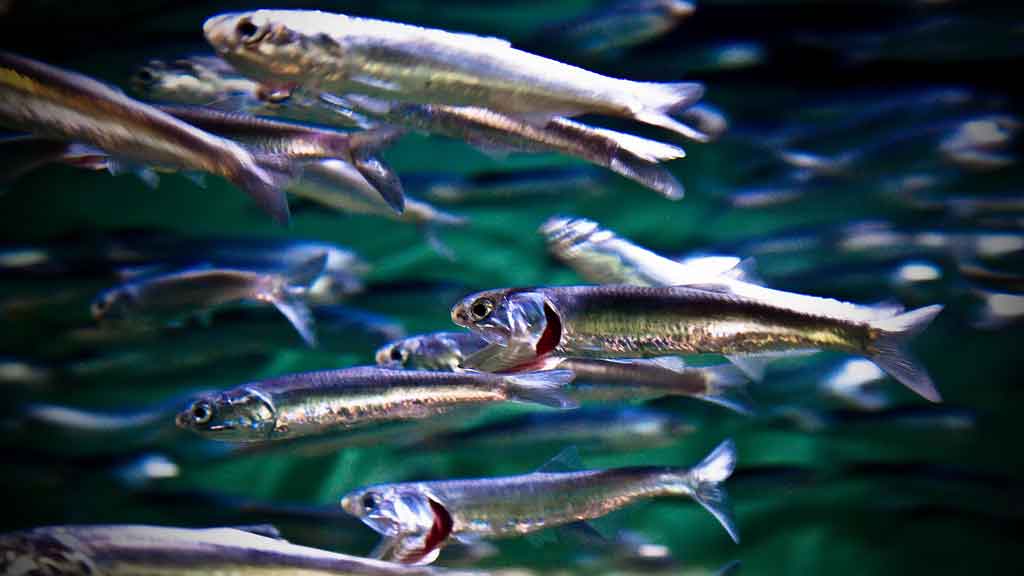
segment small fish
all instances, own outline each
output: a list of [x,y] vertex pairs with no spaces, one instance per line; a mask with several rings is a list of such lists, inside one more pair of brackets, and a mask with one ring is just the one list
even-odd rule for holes
[[308,345],[316,346],[312,315],[300,296],[322,273],[327,260],[327,254],[322,254],[298,266],[286,274],[280,274],[221,268],[201,268],[143,278],[108,289],[97,296],[91,306],[92,316],[99,321],[123,320],[128,322],[151,320],[161,321],[176,320],[221,305],[244,300],[251,300],[271,303],[289,320]]
[[341,98],[324,97],[343,109],[352,107],[385,123],[463,140],[487,152],[558,153],[577,158],[608,169],[658,192],[669,199],[676,200],[683,196],[682,185],[660,162],[686,157],[685,151],[679,147],[611,130],[592,127],[566,118],[554,117],[541,122],[531,122],[518,117],[479,107],[392,103],[354,95]]
[[618,0],[566,22],[544,27],[537,36],[537,44],[542,45],[553,40],[575,52],[591,55],[612,53],[648,42],[670,32],[682,21],[694,13],[696,8],[692,3],[682,0]]
[[560,394],[559,389],[572,380],[573,374],[566,369],[509,375],[390,370],[373,367],[356,367],[340,370],[295,374],[248,384],[218,394],[203,396],[176,417],[178,425],[213,439],[238,442],[257,442],[302,436],[378,422],[426,418],[462,406],[507,401],[531,402],[558,408],[574,407],[574,403]]
[[584,408],[578,410],[522,414],[463,430],[429,436],[407,448],[413,452],[424,448],[445,449],[460,447],[506,450],[518,447],[533,449],[538,444],[572,445],[582,449],[613,450],[620,451],[637,450],[666,445],[697,430],[691,422],[671,413],[638,407],[604,409]]
[[246,575],[299,573],[311,576],[419,576],[469,574],[437,569],[404,566],[292,544],[282,539],[273,526],[198,529],[140,525],[66,525],[35,528],[30,530],[0,534],[0,572],[6,574],[27,573],[80,575],[99,574],[110,576],[137,576],[141,574],[160,574],[170,576],[191,576],[202,574]]
[[[942,309],[942,305],[933,305],[900,314],[868,319],[851,319],[841,312],[809,311],[740,296],[719,285],[652,287],[613,285],[498,289],[470,295],[451,308],[452,320],[499,346],[529,347],[538,359],[550,354],[561,357],[632,358],[710,353],[726,355],[736,365],[743,366],[748,355],[790,353],[826,349],[868,357],[904,385],[933,402],[941,399],[928,374],[908,358],[902,347],[905,341],[923,330]],[[748,367],[747,373],[760,372],[764,367]]]
[[182,401],[175,400],[156,406],[136,408],[129,411],[97,411],[56,404],[33,403],[23,407],[15,418],[11,432],[14,437],[30,438],[34,436],[47,438],[48,448],[60,452],[72,452],[77,454],[97,452],[109,453],[135,449],[151,445],[162,435],[173,429],[167,425],[182,405]]
[[839,402],[852,408],[863,411],[879,411],[891,405],[891,399],[879,387],[880,383],[886,378],[886,374],[869,360],[861,358],[852,358],[844,361],[833,369],[821,382],[819,386],[819,392],[825,397]]
[[160,106],[160,110],[201,129],[244,144],[262,153],[299,161],[326,159],[339,159],[354,166],[375,191],[379,192],[384,201],[400,214],[404,207],[404,197],[401,183],[391,168],[377,156],[377,152],[401,136],[401,131],[390,128],[380,128],[349,133],[261,118],[245,114],[223,112],[200,107]]
[[800,407],[786,407],[777,409],[766,417],[774,420],[784,422],[808,433],[833,432],[857,426],[863,426],[874,432],[895,428],[933,431],[970,432],[975,428],[977,416],[973,410],[951,407],[921,406],[896,406],[874,411],[850,410],[839,409],[833,410],[817,410]]
[[502,172],[482,172],[464,176],[428,175],[411,175],[409,179],[426,199],[437,202],[462,204],[469,203],[504,202],[535,197],[571,197],[581,195],[597,195],[603,193],[609,184],[605,174],[589,168],[565,167],[545,167],[541,168]]
[[670,112],[692,106],[703,94],[703,86],[696,83],[657,84],[612,78],[515,49],[503,39],[448,32],[398,23],[314,11],[260,10],[214,16],[204,23],[204,35],[220,56],[244,74],[271,85],[300,86],[311,91],[338,94],[358,93],[379,98],[429,104],[484,107],[499,112],[524,115],[565,116],[593,113],[629,118],[689,136],[693,130],[670,116]]
[[998,292],[1024,295],[1024,275],[990,268],[976,262],[960,261],[957,265],[957,271],[961,277],[968,281],[973,285],[984,290],[990,290]]
[[734,471],[736,461],[735,448],[732,440],[726,440],[693,468],[640,467],[564,472],[539,471],[521,476],[376,485],[350,492],[341,499],[341,507],[383,536],[377,555],[410,564],[426,564],[433,562],[448,541],[514,537],[544,529],[594,519],[643,499],[666,496],[691,497],[711,513],[735,541],[739,539],[725,490],[720,484]]
[[984,330],[996,330],[1016,325],[1024,321],[1024,294],[1012,293],[980,289],[975,288],[970,292],[980,303],[977,310],[972,312],[971,324],[975,329]]
[[0,125],[44,137],[84,143],[94,146],[113,156],[148,165],[160,165],[221,175],[248,193],[265,210],[279,222],[288,222],[288,207],[279,183],[290,170],[290,166],[282,166],[276,157],[271,163],[258,159],[238,144],[209,134],[90,78],[5,52],[0,52]]
[[[545,358],[541,366],[546,369],[558,368],[572,370],[576,376],[566,392],[578,402],[588,401],[607,402],[651,399],[666,396],[688,396],[723,406],[741,413],[752,412],[745,389],[747,380],[736,368],[730,366],[686,367],[679,358],[665,357],[648,360],[608,360],[588,358]],[[507,358],[503,348],[494,346],[473,332],[438,332],[414,336],[390,343],[377,350],[376,361],[381,367],[451,371],[477,369],[517,371],[536,368],[532,352],[524,358]],[[500,354],[496,360],[491,353]]]

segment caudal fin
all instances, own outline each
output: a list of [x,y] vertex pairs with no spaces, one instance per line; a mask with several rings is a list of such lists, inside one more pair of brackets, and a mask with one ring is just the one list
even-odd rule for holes
[[926,370],[913,360],[904,348],[906,342],[925,329],[942,310],[943,305],[931,305],[894,316],[871,321],[871,327],[879,331],[873,342],[874,352],[869,356],[872,361],[895,379],[926,399],[933,402],[941,402],[941,397]]
[[608,167],[613,171],[625,177],[635,181],[659,193],[666,198],[672,200],[679,200],[684,196],[685,192],[683,185],[676,179],[668,169],[656,163],[639,157],[629,152],[619,149],[612,157]]
[[703,400],[729,409],[744,415],[752,415],[755,411],[754,402],[748,391],[749,380],[741,370],[731,364],[721,364],[721,365],[699,368],[707,373],[707,392],[697,397]]
[[294,267],[285,274],[284,285],[277,289],[270,300],[274,305],[290,322],[309,347],[316,347],[317,341],[314,330],[314,318],[311,311],[302,298],[314,282],[323,274],[327,261],[327,254],[323,253]]
[[269,214],[279,224],[288,225],[290,221],[290,214],[284,187],[294,177],[287,166],[269,161],[249,165],[238,171],[230,178],[233,183],[247,193],[257,204],[260,208]]
[[696,501],[715,517],[735,542],[739,544],[739,535],[733,516],[731,504],[726,491],[722,484],[733,472],[736,466],[736,451],[735,444],[731,439],[727,439],[715,448],[705,459],[689,470],[687,474],[687,482]]
[[565,409],[578,407],[578,403],[562,394],[560,390],[573,380],[575,374],[569,370],[549,370],[545,371],[503,375],[510,399],[519,401],[536,403],[551,407]]
[[710,142],[710,136],[672,117],[671,113],[691,106],[701,99],[704,93],[704,88],[702,84],[685,82],[683,83],[638,83],[642,105],[642,109],[634,111],[633,117],[638,121],[667,129],[699,142]]

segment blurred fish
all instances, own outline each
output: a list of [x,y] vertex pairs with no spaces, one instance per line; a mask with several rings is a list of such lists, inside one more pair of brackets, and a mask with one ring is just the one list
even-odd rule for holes
[[773,420],[786,423],[808,433],[835,432],[857,426],[867,427],[874,432],[896,428],[930,431],[943,431],[966,433],[973,431],[976,425],[977,416],[973,410],[951,407],[921,406],[899,406],[873,411],[851,410],[816,410],[800,407],[785,407],[777,409],[765,417]]
[[976,262],[962,261],[957,264],[957,270],[960,275],[974,286],[982,289],[1014,294],[1024,294],[1024,275],[990,268]]
[[965,121],[945,136],[939,144],[939,152],[945,160],[960,167],[981,171],[999,169],[1016,163],[1019,159],[1013,153],[1012,145],[1024,125],[1019,118],[1006,115],[995,115]]
[[217,53],[242,73],[272,85],[298,85],[315,91],[338,94],[357,93],[393,100],[460,106],[479,106],[510,114],[570,116],[593,113],[629,118],[690,136],[694,130],[673,119],[668,113],[694,104],[704,93],[699,83],[656,84],[611,78],[512,48],[506,40],[322,12],[275,10],[259,10],[255,12],[224,14],[206,20],[204,34]]
[[424,418],[448,411],[455,407],[504,401],[531,402],[559,408],[574,407],[573,403],[561,395],[559,389],[572,380],[572,373],[564,369],[524,374],[506,375],[387,370],[374,367],[356,367],[338,370],[297,374],[251,383],[214,395],[204,395],[176,417],[178,425],[214,439],[239,442],[257,442],[301,436],[377,422]]
[[[902,349],[904,343],[927,326],[942,309],[942,305],[933,305],[900,314],[869,319],[852,317],[840,311],[806,309],[743,297],[719,285],[644,287],[620,285],[497,289],[469,295],[451,309],[452,320],[458,325],[469,328],[497,346],[531,349],[538,359],[550,354],[563,357],[629,358],[709,353],[722,354],[738,365],[743,365],[746,355],[827,349],[865,356],[923,397],[937,403],[941,399],[928,374],[914,363]],[[747,371],[760,372],[760,365]]]
[[937,213],[944,213],[959,219],[978,219],[986,216],[1015,215],[1024,214],[1024,199],[1019,194],[1013,193],[986,195],[973,194],[969,195],[929,194],[919,188],[905,188],[893,190],[892,198],[904,206],[917,211]]
[[590,55],[613,53],[648,42],[666,34],[678,26],[680,22],[695,12],[696,8],[692,3],[681,0],[616,0],[569,21],[545,26],[537,34],[534,43],[547,47],[553,41],[568,50],[578,53]]
[[972,327],[981,330],[996,330],[1019,324],[1024,318],[1024,295],[1020,294],[978,289],[973,289],[972,294],[980,303],[971,320]]
[[506,202],[537,197],[574,197],[580,195],[598,195],[604,192],[608,185],[608,180],[603,173],[588,168],[566,167],[546,167],[540,168],[501,172],[481,172],[466,176],[444,175],[411,175],[409,179],[425,198],[432,201],[457,204],[475,203]]
[[522,476],[377,485],[349,492],[341,501],[341,506],[383,536],[376,555],[411,564],[426,564],[434,561],[449,539],[470,540],[519,536],[547,528],[594,519],[642,499],[663,496],[691,497],[711,513],[737,543],[738,537],[725,491],[721,484],[735,469],[736,456],[733,442],[727,439],[693,468],[638,467],[558,473],[544,470]]
[[450,256],[450,250],[442,244],[436,235],[435,226],[460,226],[465,224],[465,218],[441,211],[425,202],[406,196],[403,213],[397,214],[368,186],[359,171],[350,164],[336,160],[323,160],[305,166],[302,176],[287,188],[290,193],[301,198],[307,199],[319,205],[343,212],[376,216],[413,224],[421,229],[430,245],[441,254]]
[[169,62],[154,60],[139,68],[132,78],[132,86],[136,93],[150,100],[187,105],[196,105],[231,112],[243,112],[259,116],[267,116],[322,125],[350,128],[367,127],[368,119],[322,106],[318,99],[290,90],[272,90],[251,79],[244,77],[216,55],[196,55]]
[[[685,157],[685,151],[679,147],[611,130],[593,127],[562,117],[545,118],[542,122],[532,122],[516,116],[478,107],[389,102],[356,95],[348,95],[342,98],[323,96],[340,109],[354,108],[386,123],[463,140],[486,152],[503,153],[511,152],[558,153],[577,158],[608,169],[658,192],[669,199],[680,199],[683,194],[682,186],[666,168],[659,166],[661,162]],[[703,135],[699,135],[702,141],[708,139]]]
[[664,446],[696,431],[696,426],[685,419],[671,413],[638,407],[604,409],[584,408],[578,410],[523,414],[457,431],[431,435],[405,448],[409,452],[427,448],[439,450],[474,448],[506,450],[548,444],[571,445],[583,450],[631,451]]
[[44,365],[40,365],[10,357],[0,356],[0,388],[10,394],[19,390],[37,392],[49,390],[55,383],[55,376],[52,369]]
[[[664,357],[648,360],[607,360],[588,358],[562,358],[546,359],[542,366],[548,369],[556,367],[573,371],[576,376],[566,391],[574,400],[605,402],[643,400],[665,396],[688,396],[723,406],[741,413],[748,413],[752,410],[746,390],[747,379],[736,368],[726,365],[702,367],[686,367],[679,358]],[[409,369],[456,371],[488,364],[491,350],[486,340],[472,332],[439,332],[414,336],[390,343],[377,350],[376,362],[385,368],[398,366]],[[505,366],[510,369],[523,370],[518,366]]]
[[229,180],[252,196],[258,204],[279,222],[288,222],[288,207],[280,185],[292,168],[277,158],[258,159],[238,144],[209,134],[154,108],[129,98],[118,91],[90,78],[5,52],[0,54],[0,103],[0,123],[7,127],[50,138],[88,143],[114,156],[147,165],[161,165],[216,174]]
[[146,321],[167,322],[198,313],[210,308],[242,300],[252,300],[271,303],[289,320],[308,345],[316,346],[312,315],[307,305],[301,300],[302,295],[322,273],[327,260],[325,253],[298,266],[286,274],[280,274],[221,268],[201,268],[143,278],[114,287],[98,295],[92,304],[91,310],[94,318],[101,321],[118,320],[132,322]]
[[851,408],[863,411],[877,411],[887,407],[891,404],[891,400],[881,388],[880,383],[886,379],[886,374],[871,361],[863,358],[854,358],[845,360],[835,367],[821,382],[818,389],[824,397],[837,401]]
[[194,529],[139,525],[103,525],[81,526],[68,525],[45,527],[0,535],[0,571],[7,574],[35,572],[61,574],[103,574],[112,576],[148,574],[185,575],[214,573],[239,576],[263,573],[301,573],[313,576],[349,576],[353,575],[384,576],[451,574],[455,572],[436,569],[408,567],[296,545],[283,540],[272,526],[262,526],[245,529],[231,528]]

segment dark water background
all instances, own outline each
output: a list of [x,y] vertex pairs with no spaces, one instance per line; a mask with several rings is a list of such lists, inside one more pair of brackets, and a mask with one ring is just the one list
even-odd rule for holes
[[[749,167],[765,157],[738,136],[819,121],[813,111],[834,103],[845,116],[870,103],[931,88],[966,88],[1013,114],[1019,103],[1020,58],[1024,49],[1024,11],[1013,2],[700,2],[696,14],[669,35],[606,61],[586,61],[525,40],[541,25],[580,13],[590,2],[486,1],[439,2],[156,2],[17,2],[0,20],[0,46],[127,87],[132,69],[150,59],[205,51],[200,23],[212,13],[260,7],[309,7],[503,37],[541,53],[629,79],[702,81],[709,89],[704,100],[722,109],[731,120],[731,134],[712,144],[683,143],[689,156],[670,165],[687,189],[687,198],[675,204],[620,178],[602,196],[451,207],[472,224],[438,233],[456,255],[454,263],[434,253],[416,229],[366,217],[297,212],[290,229],[275,227],[235,189],[211,178],[205,190],[178,176],[165,176],[155,191],[134,178],[51,167],[24,177],[0,197],[0,238],[9,243],[45,242],[59,238],[88,238],[105,229],[165,229],[190,234],[248,234],[329,240],[352,248],[374,265],[368,291],[349,303],[399,319],[409,333],[452,328],[447,311],[456,298],[475,289],[512,285],[576,283],[580,279],[548,257],[536,228],[552,214],[573,214],[594,219],[645,246],[669,254],[734,245],[745,239],[797,229],[817,233],[854,220],[886,218],[904,227],[952,231],[976,226],[944,216],[909,211],[879,194],[884,176],[937,163],[932,152],[896,147],[854,178],[812,188],[797,202],[761,209],[731,209],[724,200],[736,188],[772,182]],[[1020,324],[990,331],[971,328],[971,305],[959,295],[941,294],[948,308],[912,346],[949,405],[976,411],[972,431],[871,426],[818,434],[774,427],[688,401],[663,399],[657,406],[693,415],[702,430],[670,447],[633,453],[586,455],[587,466],[691,464],[727,435],[736,438],[741,466],[798,466],[818,471],[814,481],[788,476],[735,482],[732,491],[743,543],[734,546],[707,514],[692,504],[661,501],[638,505],[609,517],[611,529],[635,529],[670,547],[684,565],[712,569],[738,558],[748,574],[1012,573],[1019,560],[1020,490]],[[331,505],[348,490],[371,482],[528,472],[562,448],[549,446],[530,451],[479,453],[447,451],[397,456],[385,447],[359,448],[313,457],[278,455],[215,463],[183,464],[181,477],[158,484],[163,491],[213,491],[266,500]],[[27,441],[13,439],[2,451],[3,530],[64,523],[143,523],[196,526],[274,521],[259,512],[237,515],[187,496],[171,504],[146,500],[103,475],[107,457],[62,457],[67,440],[42,432]],[[150,404],[194,390],[225,387],[286,372],[370,363],[376,342],[355,342],[345,354],[306,351],[296,345],[270,357],[230,359],[206,369],[161,377],[127,374],[115,380],[73,382],[37,399],[98,409]],[[455,141],[411,135],[384,155],[402,175],[437,170],[458,174],[569,163],[556,156],[493,158]],[[88,296],[53,307],[42,321],[3,321],[0,355],[27,357],[59,327],[88,323]],[[376,537],[356,523],[277,521],[290,541],[367,554]],[[565,567],[581,547],[566,541],[539,547],[524,541],[507,541],[489,566]],[[856,301],[875,301],[888,290],[883,281],[867,286],[823,281],[849,263],[837,257],[811,272],[810,280],[781,287]],[[1016,164],[991,173],[942,173],[950,194],[1021,193],[1021,168]],[[764,60],[747,67],[723,70],[706,54],[722,41],[759,43]],[[48,296],[77,285],[74,279],[3,278],[4,292]],[[929,121],[908,114],[826,145],[841,149],[872,143],[894,127]],[[653,128],[595,118],[595,122],[665,139]],[[760,386],[777,390],[792,384],[781,369]],[[26,395],[5,389],[4,407],[14,414]],[[924,401],[890,383],[901,404],[922,405]],[[851,463],[875,462],[874,473],[852,473]],[[1023,273],[1020,257],[1006,269]],[[525,409],[495,408],[494,416]]]

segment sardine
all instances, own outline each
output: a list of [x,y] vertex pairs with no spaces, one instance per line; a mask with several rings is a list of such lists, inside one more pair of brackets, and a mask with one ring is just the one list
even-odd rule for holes
[[558,473],[542,471],[519,476],[378,485],[352,491],[342,498],[341,506],[383,536],[378,555],[405,563],[424,564],[432,562],[450,539],[467,539],[516,537],[547,528],[594,519],[643,499],[665,496],[691,497],[712,514],[735,541],[739,539],[725,490],[720,484],[734,471],[736,461],[735,448],[732,440],[726,440],[694,468],[638,467]]
[[386,123],[463,140],[486,151],[507,152],[558,153],[577,158],[608,169],[658,192],[667,198],[675,200],[683,197],[683,186],[660,162],[686,157],[685,151],[679,147],[611,130],[592,127],[566,118],[556,117],[533,123],[511,115],[479,107],[386,102],[355,95],[349,95],[343,98],[323,97],[340,108],[352,107]]
[[668,115],[695,103],[704,94],[702,85],[695,83],[659,84],[612,78],[515,49],[503,39],[448,32],[398,23],[314,11],[260,10],[215,16],[204,22],[204,34],[217,53],[242,73],[272,85],[287,85],[336,94],[359,93],[381,98],[429,104],[482,107],[511,114],[569,116],[592,113],[630,118],[689,136],[695,131]]
[[235,269],[200,268],[142,278],[104,291],[94,299],[91,308],[94,319],[101,321],[161,321],[176,320],[221,305],[244,300],[251,300],[271,303],[289,320],[308,345],[315,346],[316,342],[311,312],[301,297],[311,284],[322,274],[327,258],[327,254],[322,254],[283,274],[257,272]]
[[532,352],[522,358],[510,357],[503,347],[491,344],[474,332],[438,332],[414,336],[390,343],[377,350],[376,359],[379,366],[430,370],[459,371],[473,369],[496,371],[517,371],[541,368],[551,369],[556,367],[573,371],[576,377],[567,389],[568,395],[579,402],[590,401],[606,402],[644,400],[666,396],[688,396],[723,406],[741,413],[748,413],[752,411],[746,390],[747,378],[737,369],[728,365],[697,367],[687,367],[679,358],[665,357],[652,359],[610,360],[590,358],[570,358],[546,357],[538,363]]
[[457,574],[447,570],[404,566],[296,545],[285,541],[272,526],[197,529],[139,525],[69,525],[45,527],[0,535],[0,572],[7,574],[29,573],[78,575],[135,576],[143,574],[175,576],[195,576],[214,573],[226,576],[250,576],[292,573],[313,576],[417,576]]
[[257,442],[295,437],[378,422],[426,418],[462,406],[507,401],[531,402],[558,408],[574,407],[574,403],[560,394],[559,389],[572,380],[572,373],[566,369],[511,375],[390,370],[373,367],[356,367],[338,370],[295,374],[248,384],[214,395],[203,396],[176,417],[178,425],[214,439],[241,442]]
[[899,381],[930,401],[941,400],[927,372],[911,360],[902,347],[905,341],[923,330],[943,308],[938,304],[891,316],[872,319],[852,319],[842,313],[814,312],[743,297],[720,285],[645,287],[614,285],[596,286],[518,288],[492,290],[471,295],[455,305],[450,313],[455,324],[471,329],[495,345],[533,348],[534,356],[629,358],[711,353],[724,355],[740,366],[745,356],[825,349],[866,356]]
[[181,169],[207,172],[222,176],[247,192],[265,210],[281,223],[288,220],[287,203],[279,184],[283,179],[281,172],[289,174],[290,167],[272,158],[259,160],[237,143],[211,135],[88,77],[5,52],[0,53],[0,125],[44,137],[90,144],[114,156],[149,165],[165,165]]

